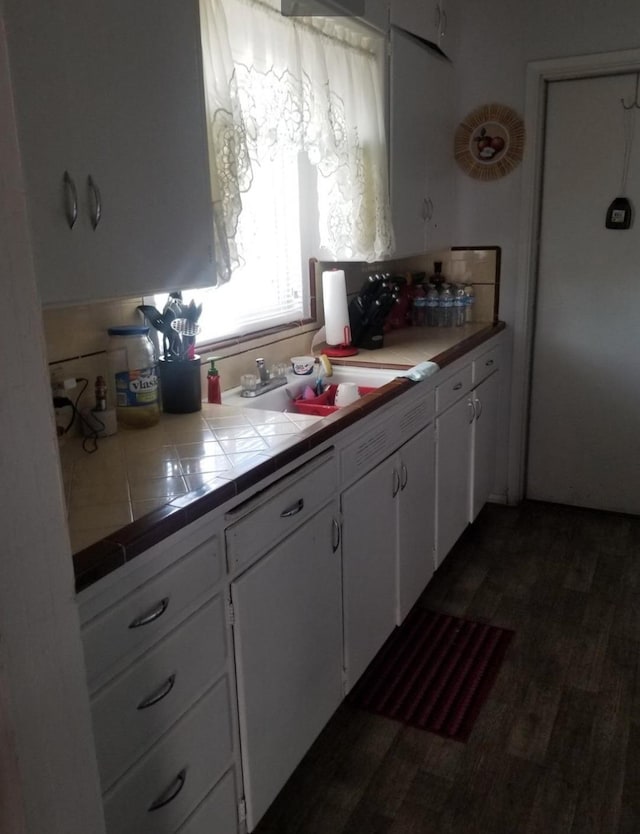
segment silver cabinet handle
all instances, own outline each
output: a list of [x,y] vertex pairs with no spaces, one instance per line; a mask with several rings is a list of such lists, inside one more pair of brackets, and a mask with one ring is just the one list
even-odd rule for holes
[[144,710],[154,705],[165,698],[172,691],[176,679],[176,675],[172,674],[158,689],[139,703],[136,710]]
[[91,224],[94,231],[96,230],[100,222],[102,213],[101,198],[101,194],[99,189],[92,176],[89,174],[87,181],[88,186],[92,200],[93,205],[91,213]]
[[156,606],[133,620],[129,625],[130,629],[144,626],[156,620],[167,610],[169,603],[169,596],[161,600]]
[[435,7],[434,23],[436,31],[440,34],[441,32],[441,22],[442,12],[439,1]]
[[186,781],[186,769],[181,770],[173,781],[148,808],[149,813],[165,806],[174,800],[180,793]]
[[341,531],[339,522],[334,518],[332,521],[333,534],[332,539],[332,552],[335,553],[338,549],[340,545],[341,539]]
[[492,359],[490,359],[486,361],[485,364],[486,367],[490,367],[494,364],[494,360]]
[[281,512],[280,515],[281,518],[285,518],[293,516],[300,512],[304,506],[304,499],[300,498],[297,502]]
[[393,482],[392,497],[396,496],[400,490],[401,486],[401,481],[400,476],[395,468],[393,470]]
[[461,389],[462,387],[462,382],[459,382],[454,385],[452,390],[456,391]]
[[63,176],[63,182],[65,198],[65,213],[70,230],[74,226],[78,216],[78,197],[76,185],[73,179],[66,169]]
[[408,470],[406,465],[402,462],[401,469],[401,478],[400,482],[401,486],[400,485],[401,490],[404,490],[407,484],[408,480]]
[[468,404],[470,415],[469,424],[473,423],[476,413],[473,401],[469,398],[468,403]]
[[476,396],[474,403],[474,408],[476,415],[475,419],[478,420],[480,417],[482,413],[482,404],[480,399]]

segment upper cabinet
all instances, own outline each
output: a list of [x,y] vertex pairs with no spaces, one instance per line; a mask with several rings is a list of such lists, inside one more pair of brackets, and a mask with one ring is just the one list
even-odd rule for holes
[[453,65],[448,59],[402,30],[395,28],[391,31],[390,118],[390,176],[392,212],[396,242],[396,256],[400,257],[451,245],[456,238],[456,177],[453,144],[455,127],[454,86]]
[[453,57],[453,37],[454,29],[452,17],[452,0],[390,0],[390,23],[411,33],[434,45],[449,57]]
[[108,0],[5,0],[12,75],[38,285],[43,303],[65,303],[213,284],[212,222],[197,0]]

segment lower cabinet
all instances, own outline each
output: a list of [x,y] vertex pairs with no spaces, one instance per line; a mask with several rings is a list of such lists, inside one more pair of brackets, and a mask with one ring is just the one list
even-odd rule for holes
[[234,616],[234,638],[241,747],[248,829],[253,829],[342,700],[342,645],[341,566],[336,505],[331,502],[230,584]]
[[437,396],[436,436],[436,566],[440,565],[469,523],[473,522],[491,494],[494,483],[497,435],[497,422],[499,395],[499,352],[495,349],[460,370],[438,389]]
[[349,690],[362,674],[395,626],[402,622],[433,574],[434,443],[433,425],[429,425],[403,446],[342,493],[343,536],[344,622],[346,685]]

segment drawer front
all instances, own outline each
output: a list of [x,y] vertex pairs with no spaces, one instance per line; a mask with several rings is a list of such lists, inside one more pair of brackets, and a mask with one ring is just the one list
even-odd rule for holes
[[364,426],[361,437],[343,450],[340,457],[341,469],[341,487],[346,486],[354,480],[364,475],[392,453],[399,444],[398,431],[392,419],[388,419],[376,422],[371,425]]
[[[335,458],[331,455],[316,465],[308,464],[298,476],[292,475],[268,488],[264,493],[251,499],[249,505],[255,504],[255,508],[226,530],[227,559],[230,572],[251,564],[257,558],[268,551],[273,545],[293,532],[319,508],[328,502],[337,490],[337,475]],[[235,512],[243,512],[240,506]]]
[[436,412],[440,413],[445,410],[451,405],[467,394],[472,386],[472,366],[470,364],[465,366],[442,383],[436,387]]
[[237,803],[234,773],[231,769],[220,781],[184,825],[179,830],[178,834],[230,834],[237,834],[239,828],[238,824]]
[[501,346],[497,345],[473,361],[473,384],[477,385],[493,373],[500,368],[501,358]]
[[150,647],[161,638],[193,609],[199,600],[204,599],[222,575],[218,539],[214,536],[186,556],[141,586],[83,627],[82,634],[89,689],[94,690],[108,678],[122,669],[131,658]]
[[173,834],[202,800],[221,775],[229,766],[232,750],[231,716],[227,679],[223,678],[209,693],[200,700],[148,754],[118,783],[104,797],[104,808],[107,834]]
[[224,607],[220,594],[208,603],[157,645],[135,664],[97,693],[91,703],[94,732],[102,788],[105,792],[197,699],[223,671],[226,655]]

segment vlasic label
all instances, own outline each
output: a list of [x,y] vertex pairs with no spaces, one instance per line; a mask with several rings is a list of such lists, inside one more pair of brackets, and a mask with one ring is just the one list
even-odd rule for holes
[[157,368],[153,367],[120,372],[115,374],[116,390],[116,401],[117,407],[131,407],[152,405],[158,403],[158,385]]

